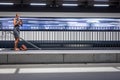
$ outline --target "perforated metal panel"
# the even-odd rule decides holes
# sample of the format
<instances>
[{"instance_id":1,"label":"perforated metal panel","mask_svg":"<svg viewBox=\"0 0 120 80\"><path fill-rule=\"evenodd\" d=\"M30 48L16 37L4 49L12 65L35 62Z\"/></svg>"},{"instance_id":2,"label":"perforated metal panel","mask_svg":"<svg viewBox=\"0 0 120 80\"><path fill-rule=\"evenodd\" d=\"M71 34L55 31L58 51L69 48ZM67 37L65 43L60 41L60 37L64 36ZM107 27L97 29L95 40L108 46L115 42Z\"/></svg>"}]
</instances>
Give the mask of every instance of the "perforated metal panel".
<instances>
[{"instance_id":1,"label":"perforated metal panel","mask_svg":"<svg viewBox=\"0 0 120 80\"><path fill-rule=\"evenodd\" d=\"M24 39L28 41L30 41L35 44L39 46L47 46L45 47L49 46L49 47L53 45L57 45L55 44L58 43L62 46L67 47L72 47L76 48L77 47L86 46L93 47L93 45L92 46L90 46L88 45L94 44L94 45L98 47L102 45L104 47L109 46L114 47L119 46L119 43L116 43L120 41L120 32L118 31L21 31L20 34L20 36ZM12 34L8 33L8 31L2 32L1 30L0 32L0 41L3 41L5 45L0 45L1 46L6 48L12 44L13 46L14 44L14 38ZM108 43L106 42L110 42L109 44L105 45L104 44ZM8 43L11 41L13 43ZM116 42L115 44L111 42ZM99 46L98 44L99 42ZM103 42L105 43L102 43Z\"/></svg>"}]
</instances>

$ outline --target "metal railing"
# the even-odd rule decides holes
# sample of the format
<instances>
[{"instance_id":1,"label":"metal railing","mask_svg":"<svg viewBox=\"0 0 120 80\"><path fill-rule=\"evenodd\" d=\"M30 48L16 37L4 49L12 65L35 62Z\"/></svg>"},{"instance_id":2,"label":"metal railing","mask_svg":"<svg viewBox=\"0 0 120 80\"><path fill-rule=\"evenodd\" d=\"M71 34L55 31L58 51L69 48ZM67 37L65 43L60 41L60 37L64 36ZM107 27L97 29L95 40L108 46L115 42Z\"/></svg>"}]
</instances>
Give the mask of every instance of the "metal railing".
<instances>
[{"instance_id":1,"label":"metal railing","mask_svg":"<svg viewBox=\"0 0 120 80\"><path fill-rule=\"evenodd\" d=\"M25 43L24 44L28 45L29 48L34 48L37 46L36 48L38 48L38 49L46 47L50 48L54 48L53 49L57 47L60 48L60 47L63 48L72 48L74 49L84 47L120 47L120 31L118 30L108 31L110 30L106 31L108 30L101 31L95 30L38 30L36 31L22 31L21 30L20 35L22 39L20 42L20 44L21 44ZM0 47L7 48L13 48L14 43L14 39L13 34L10 33L13 31L0 31ZM33 47L30 43L29 45L29 42L33 44L34 45L36 45ZM27 41L28 43L26 43Z\"/></svg>"}]
</instances>

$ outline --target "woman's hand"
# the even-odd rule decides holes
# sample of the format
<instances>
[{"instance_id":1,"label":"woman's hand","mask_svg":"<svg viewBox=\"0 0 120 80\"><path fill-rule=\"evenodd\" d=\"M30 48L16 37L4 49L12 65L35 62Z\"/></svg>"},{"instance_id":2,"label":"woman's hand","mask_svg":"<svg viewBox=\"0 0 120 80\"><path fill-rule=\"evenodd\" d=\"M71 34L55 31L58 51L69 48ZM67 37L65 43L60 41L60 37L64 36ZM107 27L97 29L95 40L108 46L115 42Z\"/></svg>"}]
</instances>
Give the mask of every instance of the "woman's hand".
<instances>
[{"instance_id":1,"label":"woman's hand","mask_svg":"<svg viewBox=\"0 0 120 80\"><path fill-rule=\"evenodd\" d=\"M23 23L21 19L19 22L19 25L22 25Z\"/></svg>"}]
</instances>

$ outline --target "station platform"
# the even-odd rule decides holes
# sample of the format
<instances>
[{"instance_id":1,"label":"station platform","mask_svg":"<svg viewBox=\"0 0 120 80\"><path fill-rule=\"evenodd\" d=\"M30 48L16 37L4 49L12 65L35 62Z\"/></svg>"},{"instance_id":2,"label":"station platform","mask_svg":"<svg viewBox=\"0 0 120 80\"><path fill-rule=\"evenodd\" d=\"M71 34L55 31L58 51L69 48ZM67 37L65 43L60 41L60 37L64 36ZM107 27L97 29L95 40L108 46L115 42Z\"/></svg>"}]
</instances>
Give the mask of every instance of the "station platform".
<instances>
[{"instance_id":1,"label":"station platform","mask_svg":"<svg viewBox=\"0 0 120 80\"><path fill-rule=\"evenodd\" d=\"M7 65L0 65L0 80L119 80L120 78L120 63L97 63L93 64L89 63L91 64L23 64L15 65L17 64Z\"/></svg>"}]
</instances>

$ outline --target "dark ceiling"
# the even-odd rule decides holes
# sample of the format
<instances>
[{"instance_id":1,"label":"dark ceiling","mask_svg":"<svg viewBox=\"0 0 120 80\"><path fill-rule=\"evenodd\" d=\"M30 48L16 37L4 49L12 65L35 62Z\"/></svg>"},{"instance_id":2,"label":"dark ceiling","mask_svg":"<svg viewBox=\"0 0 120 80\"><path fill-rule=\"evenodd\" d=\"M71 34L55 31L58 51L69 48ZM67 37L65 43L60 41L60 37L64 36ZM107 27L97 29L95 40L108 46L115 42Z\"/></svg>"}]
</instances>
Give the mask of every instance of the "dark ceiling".
<instances>
[{"instance_id":1,"label":"dark ceiling","mask_svg":"<svg viewBox=\"0 0 120 80\"><path fill-rule=\"evenodd\" d=\"M120 12L120 0L0 0L0 3L14 3L14 5L0 5L0 11L16 11L31 12ZM31 6L30 3L44 3L47 5L45 6ZM110 6L108 7L95 7L94 4L107 4ZM66 6L68 7L64 6L61 5L65 3L70 4L78 4L78 6L68 6L70 7Z\"/></svg>"}]
</instances>

